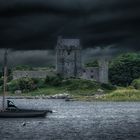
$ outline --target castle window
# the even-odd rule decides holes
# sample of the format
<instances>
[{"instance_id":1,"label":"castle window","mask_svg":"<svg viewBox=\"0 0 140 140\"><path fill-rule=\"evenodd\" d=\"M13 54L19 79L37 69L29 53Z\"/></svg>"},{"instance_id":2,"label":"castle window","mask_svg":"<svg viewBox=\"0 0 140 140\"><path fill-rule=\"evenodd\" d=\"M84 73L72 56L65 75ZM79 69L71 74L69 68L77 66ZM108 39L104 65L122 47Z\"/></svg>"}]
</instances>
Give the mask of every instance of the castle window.
<instances>
[{"instance_id":1,"label":"castle window","mask_svg":"<svg viewBox=\"0 0 140 140\"><path fill-rule=\"evenodd\" d=\"M87 71L83 70L84 73Z\"/></svg>"},{"instance_id":2,"label":"castle window","mask_svg":"<svg viewBox=\"0 0 140 140\"><path fill-rule=\"evenodd\" d=\"M93 70L90 71L93 73Z\"/></svg>"},{"instance_id":3,"label":"castle window","mask_svg":"<svg viewBox=\"0 0 140 140\"><path fill-rule=\"evenodd\" d=\"M92 74L91 76L92 80L94 78Z\"/></svg>"}]
</instances>

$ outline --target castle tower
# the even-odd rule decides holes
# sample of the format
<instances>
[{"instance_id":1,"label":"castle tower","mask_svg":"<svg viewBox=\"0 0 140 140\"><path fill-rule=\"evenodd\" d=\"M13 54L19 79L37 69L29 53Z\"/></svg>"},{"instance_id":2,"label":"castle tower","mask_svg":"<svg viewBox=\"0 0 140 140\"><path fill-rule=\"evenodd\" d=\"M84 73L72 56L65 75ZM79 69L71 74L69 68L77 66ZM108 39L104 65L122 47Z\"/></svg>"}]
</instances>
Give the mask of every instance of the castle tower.
<instances>
[{"instance_id":1,"label":"castle tower","mask_svg":"<svg viewBox=\"0 0 140 140\"><path fill-rule=\"evenodd\" d=\"M63 39L62 37L58 37L56 49L56 69L57 73L65 77L80 77L81 73L81 66L82 68L81 61L81 51L80 40L78 39Z\"/></svg>"},{"instance_id":2,"label":"castle tower","mask_svg":"<svg viewBox=\"0 0 140 140\"><path fill-rule=\"evenodd\" d=\"M99 65L99 82L104 83L106 83L107 85L108 81L108 60L102 59L101 59L98 61Z\"/></svg>"}]
</instances>

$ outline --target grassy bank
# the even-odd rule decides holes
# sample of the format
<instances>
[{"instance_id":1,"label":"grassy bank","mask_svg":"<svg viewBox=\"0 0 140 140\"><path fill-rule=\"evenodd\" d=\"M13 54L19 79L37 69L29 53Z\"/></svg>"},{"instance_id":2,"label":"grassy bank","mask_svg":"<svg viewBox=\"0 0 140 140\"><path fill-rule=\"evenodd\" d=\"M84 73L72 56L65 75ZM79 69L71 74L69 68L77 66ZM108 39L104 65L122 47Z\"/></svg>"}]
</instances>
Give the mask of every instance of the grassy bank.
<instances>
[{"instance_id":1,"label":"grassy bank","mask_svg":"<svg viewBox=\"0 0 140 140\"><path fill-rule=\"evenodd\" d=\"M118 89L114 91L110 92L112 93L106 94L105 95L100 97L98 100L109 101L140 101L140 90L125 88L121 88L123 89Z\"/></svg>"},{"instance_id":2,"label":"grassy bank","mask_svg":"<svg viewBox=\"0 0 140 140\"><path fill-rule=\"evenodd\" d=\"M9 94L14 95L15 95L15 91L20 90L22 95L34 96L39 95L51 95L58 94L67 93L74 96L91 96L97 93L98 92L102 92L106 93L111 91L114 90L114 86L113 86L109 84L102 84L95 81L79 79L61 79L56 77L54 78L49 78L45 80L41 79L39 80L35 79L31 79L27 78L17 80L13 80L7 84L8 86L8 90Z\"/></svg>"},{"instance_id":3,"label":"grassy bank","mask_svg":"<svg viewBox=\"0 0 140 140\"><path fill-rule=\"evenodd\" d=\"M24 82L22 81L22 84L21 83L19 84L19 81L13 81L7 85L9 85L9 88L8 94L9 96L50 96L50 95L62 94L65 93L71 95L73 98L77 100L83 100L83 101L140 101L140 89L136 89L134 88L135 86L133 86L130 88L130 87L127 87L127 88L117 88L109 84L102 84L94 81L89 81L89 80L82 80L82 79L67 79L67 80L59 80L59 79L50 80L50 79L45 83L45 81L42 81L42 80L38 81L38 83L36 84L36 88L34 90L30 90L28 88L26 88L27 89L22 91L22 89L25 89L25 87L32 87L33 84L32 84L33 82L31 82L30 78L29 80L27 79L24 80ZM15 92L12 92L16 90L21 90L22 92L21 94L15 94ZM25 84L26 82L25 80L28 80L29 82L27 84ZM0 92L2 96L2 91ZM21 89L18 88L21 86ZM28 85L31 84L31 86ZM133 84L136 85L136 84Z\"/></svg>"},{"instance_id":4,"label":"grassy bank","mask_svg":"<svg viewBox=\"0 0 140 140\"><path fill-rule=\"evenodd\" d=\"M42 95L46 96L60 94L66 93L71 95L74 96L92 96L96 94L97 92L97 90L93 89L78 89L70 90L66 88L60 87L55 87L47 86L49 87L41 88L40 88L36 90L28 92L25 92L21 94L16 94L9 91L8 90L8 95L13 96L19 95L20 97L20 95L23 96L40 96L38 95L42 96ZM2 90L0 93L2 96Z\"/></svg>"},{"instance_id":5,"label":"grassy bank","mask_svg":"<svg viewBox=\"0 0 140 140\"><path fill-rule=\"evenodd\" d=\"M97 90L91 89L84 89L78 90L80 89L74 90L69 90L65 88L59 87L47 87L45 88L41 88L31 92L25 93L23 93L19 95L13 94L15 93L8 92L8 95L11 96L46 96L60 94L66 93L70 95L75 99L77 100L88 101L140 101L140 90L125 88L118 89L110 91L109 90L101 94L96 91Z\"/></svg>"},{"instance_id":6,"label":"grassy bank","mask_svg":"<svg viewBox=\"0 0 140 140\"><path fill-rule=\"evenodd\" d=\"M78 100L89 101L140 101L140 90L125 88L118 89L114 90L106 90L102 93L99 93L97 90L93 89L84 89L70 90L63 88L56 88L49 87L45 88L39 89L33 92L30 92L23 95L27 95L29 96L46 95L44 96L52 95L66 93L71 95L74 99Z\"/></svg>"}]
</instances>

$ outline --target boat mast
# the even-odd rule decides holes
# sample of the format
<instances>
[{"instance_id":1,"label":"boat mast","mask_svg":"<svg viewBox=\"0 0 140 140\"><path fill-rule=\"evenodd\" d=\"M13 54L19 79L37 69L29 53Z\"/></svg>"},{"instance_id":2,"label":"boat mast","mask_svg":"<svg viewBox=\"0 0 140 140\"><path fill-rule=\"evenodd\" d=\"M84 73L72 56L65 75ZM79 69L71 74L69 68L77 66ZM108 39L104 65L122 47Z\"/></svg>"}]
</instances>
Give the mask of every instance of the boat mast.
<instances>
[{"instance_id":1,"label":"boat mast","mask_svg":"<svg viewBox=\"0 0 140 140\"><path fill-rule=\"evenodd\" d=\"M5 99L7 88L6 83L7 85L7 50L6 48L4 55L4 81L3 94L3 112L5 109Z\"/></svg>"}]
</instances>

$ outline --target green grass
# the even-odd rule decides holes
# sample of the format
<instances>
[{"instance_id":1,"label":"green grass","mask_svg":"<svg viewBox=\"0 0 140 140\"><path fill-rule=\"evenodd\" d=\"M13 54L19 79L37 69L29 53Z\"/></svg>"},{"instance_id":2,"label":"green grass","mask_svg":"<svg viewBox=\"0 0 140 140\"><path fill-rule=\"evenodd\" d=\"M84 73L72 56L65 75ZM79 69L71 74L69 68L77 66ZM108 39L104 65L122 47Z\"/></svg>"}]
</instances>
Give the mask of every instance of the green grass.
<instances>
[{"instance_id":1,"label":"green grass","mask_svg":"<svg viewBox=\"0 0 140 140\"><path fill-rule=\"evenodd\" d=\"M119 88L115 90L110 91L106 91L107 93L98 97L96 99L94 95L98 92L94 89L80 89L68 90L67 88L61 87L55 87L49 86L47 87L38 89L34 91L26 93L22 93L21 96L40 96L42 95L47 96L51 95L67 93L73 96L74 99L85 101L140 101L140 90L127 88ZM13 93L9 92L8 95L11 96L18 96ZM3 93L1 92L0 92L1 94Z\"/></svg>"},{"instance_id":2,"label":"green grass","mask_svg":"<svg viewBox=\"0 0 140 140\"><path fill-rule=\"evenodd\" d=\"M45 87L47 88L43 88L30 92L21 94L24 96L28 95L26 96L31 96L46 95L44 96L59 94L67 93L73 96L90 96L95 94L95 91L93 90L69 90L65 88L53 87Z\"/></svg>"},{"instance_id":3,"label":"green grass","mask_svg":"<svg viewBox=\"0 0 140 140\"><path fill-rule=\"evenodd\" d=\"M110 101L140 101L140 90L125 88L121 88L123 89L118 89L114 91L113 91L109 94L104 95L103 97L99 98L99 100Z\"/></svg>"},{"instance_id":4,"label":"green grass","mask_svg":"<svg viewBox=\"0 0 140 140\"><path fill-rule=\"evenodd\" d=\"M99 89L103 89L104 91L111 87L112 88L110 85L103 85L97 82L88 80L78 79L70 79L62 80L55 78L51 78L53 79L48 79L46 83L43 82L41 87L34 90L30 91L25 90L23 94L22 92L22 95L32 96L43 95L52 95L62 93L68 93L75 96L79 95L82 96L89 96L94 95L97 91ZM11 81L10 83L11 83L8 89L9 89L9 94L11 95L15 95L14 92L15 90L19 88L19 86L18 82L15 81ZM14 83L16 82L16 84Z\"/></svg>"},{"instance_id":5,"label":"green grass","mask_svg":"<svg viewBox=\"0 0 140 140\"><path fill-rule=\"evenodd\" d=\"M45 95L45 96L49 95L53 95L66 92L66 90L64 89L58 88L54 87L56 88L48 87L44 87L46 88L40 88L36 90L30 92L22 93L21 96L38 96ZM15 93L9 92L8 91L8 95L13 96L17 96Z\"/></svg>"},{"instance_id":6,"label":"green grass","mask_svg":"<svg viewBox=\"0 0 140 140\"><path fill-rule=\"evenodd\" d=\"M10 90L8 93L9 96L43 96L41 95L46 96L53 95L66 93L71 95L74 98L78 100L91 101L96 101L94 100L101 101L140 101L140 90L138 89L134 89L134 87L133 86L125 88L117 88L109 84L101 84L97 82L88 80L78 79L68 79L60 81L54 79L54 82L52 79L50 83L47 83L49 84L43 82L40 84L44 84L40 88L33 90L29 92L25 92L19 95L17 95ZM98 94L99 93L99 89L103 90L103 92L102 94ZM2 90L0 93L2 96ZM96 93L96 96L93 95L95 95ZM12 85L11 87L13 87Z\"/></svg>"},{"instance_id":7,"label":"green grass","mask_svg":"<svg viewBox=\"0 0 140 140\"><path fill-rule=\"evenodd\" d=\"M65 93L68 91L66 89L58 87L53 87L49 86L47 87L38 89L34 91L26 93L24 94L27 95L36 96L41 95L45 95L45 96L59 94Z\"/></svg>"}]
</instances>

